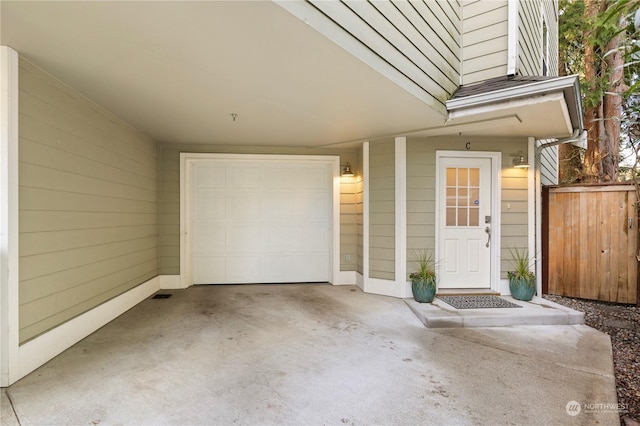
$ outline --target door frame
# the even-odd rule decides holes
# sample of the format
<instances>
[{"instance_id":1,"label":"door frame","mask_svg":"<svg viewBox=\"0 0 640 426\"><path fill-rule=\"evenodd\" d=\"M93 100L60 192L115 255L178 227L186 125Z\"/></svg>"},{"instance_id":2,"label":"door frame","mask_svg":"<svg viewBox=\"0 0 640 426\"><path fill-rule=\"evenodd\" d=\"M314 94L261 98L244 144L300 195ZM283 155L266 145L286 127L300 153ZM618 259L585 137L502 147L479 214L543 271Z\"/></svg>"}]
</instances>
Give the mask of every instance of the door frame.
<instances>
[{"instance_id":1,"label":"door frame","mask_svg":"<svg viewBox=\"0 0 640 426\"><path fill-rule=\"evenodd\" d=\"M435 186L436 184L435 197L435 259L441 259L440 252L440 228L441 220L438 206L439 206L443 196L440 190L440 170L442 158L462 158L466 159L475 158L487 158L491 160L491 200L490 207L491 215L490 270L490 290L500 292L500 264L501 242L501 174L502 152L476 151L458 151L436 150Z\"/></svg>"},{"instance_id":2,"label":"door frame","mask_svg":"<svg viewBox=\"0 0 640 426\"><path fill-rule=\"evenodd\" d=\"M235 160L260 161L267 162L272 161L311 162L324 163L330 165L332 170L332 208L331 231L332 237L330 259L330 283L339 285L340 267L340 157L329 155L298 155L242 154L198 153L180 153L180 288L186 288L193 285L191 266L191 223L188 219L191 215L190 207L191 203L191 174L193 166L196 162L201 162L209 160Z\"/></svg>"}]
</instances>

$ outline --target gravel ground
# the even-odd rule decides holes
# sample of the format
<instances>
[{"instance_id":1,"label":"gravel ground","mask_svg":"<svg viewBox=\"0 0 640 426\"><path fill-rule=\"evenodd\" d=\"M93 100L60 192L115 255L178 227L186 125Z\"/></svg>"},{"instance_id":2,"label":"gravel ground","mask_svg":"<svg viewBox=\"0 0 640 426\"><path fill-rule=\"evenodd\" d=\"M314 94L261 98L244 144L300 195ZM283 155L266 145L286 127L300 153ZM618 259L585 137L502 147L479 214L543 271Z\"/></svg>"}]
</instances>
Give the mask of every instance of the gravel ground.
<instances>
[{"instance_id":1,"label":"gravel ground","mask_svg":"<svg viewBox=\"0 0 640 426\"><path fill-rule=\"evenodd\" d=\"M571 298L552 295L545 295L544 297L554 302L585 313L585 320L586 324L611 336L618 403L624 408L620 413L621 424L632 424L633 420L640 421L640 307L631 305L624 305L605 302Z\"/></svg>"}]
</instances>

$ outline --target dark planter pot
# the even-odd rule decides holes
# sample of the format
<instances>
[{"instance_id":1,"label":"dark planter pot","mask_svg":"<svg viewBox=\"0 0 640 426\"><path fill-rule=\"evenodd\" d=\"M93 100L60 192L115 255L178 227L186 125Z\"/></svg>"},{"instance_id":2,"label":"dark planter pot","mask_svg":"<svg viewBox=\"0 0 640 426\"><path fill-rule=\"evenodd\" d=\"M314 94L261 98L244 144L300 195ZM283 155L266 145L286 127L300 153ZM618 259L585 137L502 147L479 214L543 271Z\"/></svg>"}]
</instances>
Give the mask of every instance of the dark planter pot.
<instances>
[{"instance_id":1,"label":"dark planter pot","mask_svg":"<svg viewBox=\"0 0 640 426\"><path fill-rule=\"evenodd\" d=\"M435 279L431 278L423 279L416 278L412 278L412 290L414 298L417 302L424 303L431 303L435 297L436 287Z\"/></svg>"},{"instance_id":2,"label":"dark planter pot","mask_svg":"<svg viewBox=\"0 0 640 426\"><path fill-rule=\"evenodd\" d=\"M535 277L528 279L523 277L519 278L513 277L509 277L509 284L511 295L514 299L525 301L530 301L535 293L536 289Z\"/></svg>"}]
</instances>

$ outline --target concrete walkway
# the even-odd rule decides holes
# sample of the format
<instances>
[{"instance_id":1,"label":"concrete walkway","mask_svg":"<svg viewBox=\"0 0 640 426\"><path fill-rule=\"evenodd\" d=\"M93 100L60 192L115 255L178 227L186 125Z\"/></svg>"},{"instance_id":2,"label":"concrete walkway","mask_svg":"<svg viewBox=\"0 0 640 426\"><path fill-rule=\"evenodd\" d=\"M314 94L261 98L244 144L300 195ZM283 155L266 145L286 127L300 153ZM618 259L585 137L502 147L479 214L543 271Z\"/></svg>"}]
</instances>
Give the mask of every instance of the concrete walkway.
<instances>
[{"instance_id":1,"label":"concrete walkway","mask_svg":"<svg viewBox=\"0 0 640 426\"><path fill-rule=\"evenodd\" d=\"M489 327L504 327L522 325L573 325L584 324L584 313L576 311L542 298L535 296L531 301L527 302L516 300L509 296L502 296L502 298L521 307L522 308L474 309L456 309L438 298L431 303L419 303L412 299L404 299L407 304L425 326L429 328Z\"/></svg>"},{"instance_id":2,"label":"concrete walkway","mask_svg":"<svg viewBox=\"0 0 640 426\"><path fill-rule=\"evenodd\" d=\"M148 299L6 390L2 400L2 424L11 424L13 409L21 425L93 424L154 425L230 425L310 425L537 424L618 424L617 412L586 405L576 417L567 414L567 404L616 404L616 397L609 336L583 325L426 329L403 300L365 294L355 287L334 287L326 285L253 285L249 286L202 286L172 292L171 299Z\"/></svg>"}]
</instances>

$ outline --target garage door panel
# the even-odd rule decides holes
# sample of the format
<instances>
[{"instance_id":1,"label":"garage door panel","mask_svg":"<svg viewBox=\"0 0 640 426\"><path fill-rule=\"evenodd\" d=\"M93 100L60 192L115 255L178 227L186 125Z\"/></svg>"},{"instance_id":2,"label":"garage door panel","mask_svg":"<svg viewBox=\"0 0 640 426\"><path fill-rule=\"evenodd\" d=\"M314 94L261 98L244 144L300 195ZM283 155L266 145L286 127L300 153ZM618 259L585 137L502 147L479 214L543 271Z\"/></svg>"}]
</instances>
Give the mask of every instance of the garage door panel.
<instances>
[{"instance_id":1,"label":"garage door panel","mask_svg":"<svg viewBox=\"0 0 640 426\"><path fill-rule=\"evenodd\" d=\"M264 275L264 257L260 255L253 255L245 254L241 256L228 256L226 265L227 269L227 283L261 283Z\"/></svg>"},{"instance_id":2,"label":"garage door panel","mask_svg":"<svg viewBox=\"0 0 640 426\"><path fill-rule=\"evenodd\" d=\"M226 198L225 191L209 189L203 189L197 192L198 194L194 201L194 207L193 216L194 220L198 221L202 220L223 219L227 216Z\"/></svg>"},{"instance_id":3,"label":"garage door panel","mask_svg":"<svg viewBox=\"0 0 640 426\"><path fill-rule=\"evenodd\" d=\"M227 251L226 242L226 228L216 223L200 223L198 226L198 232L193 235L193 252L198 255L205 253L223 253Z\"/></svg>"},{"instance_id":4,"label":"garage door panel","mask_svg":"<svg viewBox=\"0 0 640 426\"><path fill-rule=\"evenodd\" d=\"M298 246L301 251L319 251L326 252L330 250L330 230L326 223L311 223L306 226L304 237L298 237Z\"/></svg>"},{"instance_id":5,"label":"garage door panel","mask_svg":"<svg viewBox=\"0 0 640 426\"><path fill-rule=\"evenodd\" d=\"M268 252L285 252L289 253L300 248L299 240L300 241L301 226L296 223L288 223L282 224L280 223L269 226L265 233L265 246L269 248Z\"/></svg>"},{"instance_id":6,"label":"garage door panel","mask_svg":"<svg viewBox=\"0 0 640 426\"><path fill-rule=\"evenodd\" d=\"M232 189L257 189L261 187L260 183L262 179L261 175L261 171L257 165L253 163L245 165L234 163L236 164L229 164L227 174L229 183L227 188Z\"/></svg>"},{"instance_id":7,"label":"garage door panel","mask_svg":"<svg viewBox=\"0 0 640 426\"><path fill-rule=\"evenodd\" d=\"M224 282L227 276L226 265L226 256L200 256L196 255L193 256L194 264L192 271L193 271L193 276L194 284L208 284Z\"/></svg>"},{"instance_id":8,"label":"garage door panel","mask_svg":"<svg viewBox=\"0 0 640 426\"><path fill-rule=\"evenodd\" d=\"M243 252L264 252L264 236L265 231L260 224L245 224L239 223L237 224L228 224L226 228L227 230L226 245L227 251L232 253Z\"/></svg>"},{"instance_id":9,"label":"garage door panel","mask_svg":"<svg viewBox=\"0 0 640 426\"><path fill-rule=\"evenodd\" d=\"M194 181L195 187L199 189L210 188L226 188L226 166L222 164L208 163L199 164L194 175Z\"/></svg>"},{"instance_id":10,"label":"garage door panel","mask_svg":"<svg viewBox=\"0 0 640 426\"><path fill-rule=\"evenodd\" d=\"M325 219L330 212L330 203L328 195L325 193L304 193L298 201L299 216L311 220Z\"/></svg>"},{"instance_id":11,"label":"garage door panel","mask_svg":"<svg viewBox=\"0 0 640 426\"><path fill-rule=\"evenodd\" d=\"M309 254L307 255L300 255L298 260L300 265L306 265L300 270L301 277L300 281L307 282L313 281L320 282L329 281L329 270L328 266L330 260L328 255L324 254Z\"/></svg>"},{"instance_id":12,"label":"garage door panel","mask_svg":"<svg viewBox=\"0 0 640 426\"><path fill-rule=\"evenodd\" d=\"M322 162L290 160L241 160L233 158L228 160L216 159L211 163L194 161L190 199L191 207L191 268L195 284L255 283L327 281L331 279L333 228L333 162Z\"/></svg>"},{"instance_id":13,"label":"garage door panel","mask_svg":"<svg viewBox=\"0 0 640 426\"><path fill-rule=\"evenodd\" d=\"M227 214L229 219L237 221L242 220L250 220L255 221L260 219L262 209L260 201L261 196L259 192L252 191L244 192L238 193L228 193L226 202L227 206Z\"/></svg>"},{"instance_id":14,"label":"garage door panel","mask_svg":"<svg viewBox=\"0 0 640 426\"><path fill-rule=\"evenodd\" d=\"M290 192L285 193L279 192L270 192L267 194L263 194L261 202L261 214L264 219L269 220L287 221L299 219L301 215L298 206L298 201L292 196Z\"/></svg>"}]
</instances>

